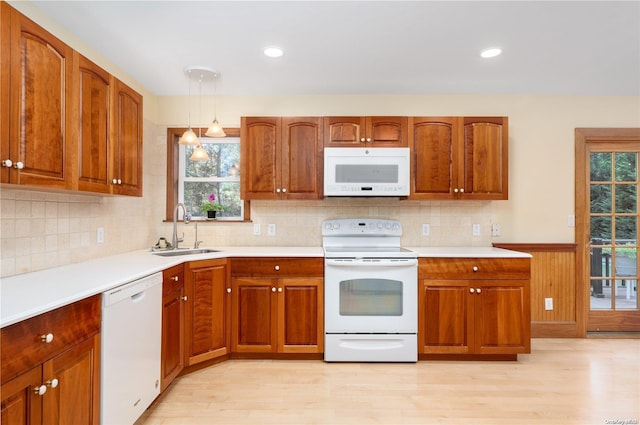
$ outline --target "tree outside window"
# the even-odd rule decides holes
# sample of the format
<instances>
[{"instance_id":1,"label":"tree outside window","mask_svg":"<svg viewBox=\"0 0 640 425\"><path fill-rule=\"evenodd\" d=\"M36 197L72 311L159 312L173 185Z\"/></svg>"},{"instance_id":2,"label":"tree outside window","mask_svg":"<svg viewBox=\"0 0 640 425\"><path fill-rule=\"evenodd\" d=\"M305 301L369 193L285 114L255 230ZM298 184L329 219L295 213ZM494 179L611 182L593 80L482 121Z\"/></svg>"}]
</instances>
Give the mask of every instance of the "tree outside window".
<instances>
[{"instance_id":1,"label":"tree outside window","mask_svg":"<svg viewBox=\"0 0 640 425\"><path fill-rule=\"evenodd\" d=\"M209 161L190 161L189 159L195 147L189 146L180 146L179 165L179 186L178 195L180 202L184 203L187 210L195 217L207 217L206 212L202 210L202 205L210 199L210 195L215 195L215 201L223 206L223 211L217 213L217 217L225 219L243 219L243 202L240 198L240 139L236 137L229 137L222 139L202 137L199 141L210 157Z\"/></svg>"}]
</instances>

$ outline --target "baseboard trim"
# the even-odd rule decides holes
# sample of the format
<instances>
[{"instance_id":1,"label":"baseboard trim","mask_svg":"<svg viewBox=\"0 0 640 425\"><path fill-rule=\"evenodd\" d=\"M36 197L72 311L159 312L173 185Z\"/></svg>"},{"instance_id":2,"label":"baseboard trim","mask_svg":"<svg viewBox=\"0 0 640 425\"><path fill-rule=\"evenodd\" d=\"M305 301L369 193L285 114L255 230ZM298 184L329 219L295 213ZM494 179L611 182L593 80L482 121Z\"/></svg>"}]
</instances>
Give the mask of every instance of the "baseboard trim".
<instances>
[{"instance_id":1,"label":"baseboard trim","mask_svg":"<svg viewBox=\"0 0 640 425\"><path fill-rule=\"evenodd\" d=\"M579 334L578 327L576 322L531 322L531 338L582 338Z\"/></svg>"}]
</instances>

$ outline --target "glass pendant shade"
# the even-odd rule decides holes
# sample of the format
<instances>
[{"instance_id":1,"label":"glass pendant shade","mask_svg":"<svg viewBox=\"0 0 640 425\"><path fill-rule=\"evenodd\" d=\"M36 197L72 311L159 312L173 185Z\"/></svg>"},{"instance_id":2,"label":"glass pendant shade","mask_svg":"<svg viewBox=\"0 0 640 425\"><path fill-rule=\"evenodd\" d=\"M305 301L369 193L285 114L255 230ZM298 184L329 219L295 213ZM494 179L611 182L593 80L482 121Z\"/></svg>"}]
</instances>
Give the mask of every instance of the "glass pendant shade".
<instances>
[{"instance_id":1,"label":"glass pendant shade","mask_svg":"<svg viewBox=\"0 0 640 425\"><path fill-rule=\"evenodd\" d=\"M199 146L195 148L192 154L189 159L189 160L194 161L207 161L210 159L205 149L200 145Z\"/></svg>"},{"instance_id":2,"label":"glass pendant shade","mask_svg":"<svg viewBox=\"0 0 640 425\"><path fill-rule=\"evenodd\" d=\"M208 128L205 134L206 136L215 138L226 137L226 133L225 133L217 119L214 119L214 120Z\"/></svg>"},{"instance_id":3,"label":"glass pendant shade","mask_svg":"<svg viewBox=\"0 0 640 425\"><path fill-rule=\"evenodd\" d=\"M197 136L190 126L183 134L179 140L179 145L197 146L199 145L199 141Z\"/></svg>"}]
</instances>

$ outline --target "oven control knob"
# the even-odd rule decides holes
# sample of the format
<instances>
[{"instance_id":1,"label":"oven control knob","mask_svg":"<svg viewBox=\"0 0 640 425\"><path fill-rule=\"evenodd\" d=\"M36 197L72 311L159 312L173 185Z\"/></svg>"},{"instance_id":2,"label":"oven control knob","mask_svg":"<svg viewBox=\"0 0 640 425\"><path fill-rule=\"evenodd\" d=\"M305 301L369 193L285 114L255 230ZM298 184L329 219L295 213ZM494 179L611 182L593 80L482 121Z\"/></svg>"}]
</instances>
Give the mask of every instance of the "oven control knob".
<instances>
[{"instance_id":1,"label":"oven control knob","mask_svg":"<svg viewBox=\"0 0 640 425\"><path fill-rule=\"evenodd\" d=\"M392 224L390 223L386 223L385 227L388 229L391 229L392 228Z\"/></svg>"},{"instance_id":2,"label":"oven control knob","mask_svg":"<svg viewBox=\"0 0 640 425\"><path fill-rule=\"evenodd\" d=\"M325 223L325 229L330 231L331 229L332 231L332 224L330 223Z\"/></svg>"},{"instance_id":3,"label":"oven control knob","mask_svg":"<svg viewBox=\"0 0 640 425\"><path fill-rule=\"evenodd\" d=\"M400 229L400 225L398 223L394 223L393 226L393 230L397 230L396 231Z\"/></svg>"}]
</instances>

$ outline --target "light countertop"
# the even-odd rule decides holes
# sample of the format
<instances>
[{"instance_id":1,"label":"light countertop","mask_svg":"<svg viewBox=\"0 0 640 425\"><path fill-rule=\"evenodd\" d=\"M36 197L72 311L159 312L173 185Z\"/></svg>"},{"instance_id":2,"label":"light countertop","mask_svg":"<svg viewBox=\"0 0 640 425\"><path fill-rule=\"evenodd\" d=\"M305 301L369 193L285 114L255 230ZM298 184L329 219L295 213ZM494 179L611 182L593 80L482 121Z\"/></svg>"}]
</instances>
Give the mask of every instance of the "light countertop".
<instances>
[{"instance_id":1,"label":"light countertop","mask_svg":"<svg viewBox=\"0 0 640 425\"><path fill-rule=\"evenodd\" d=\"M148 249L130 252L20 275L3 278L0 284L0 328L97 294L184 262L216 258L239 257L324 257L323 247L273 247L269 246L251 247L244 247L216 247L220 252L171 257L164 257L152 254ZM419 257L456 257L515 258L530 257L530 254L489 247L410 247L409 249L416 251Z\"/></svg>"}]
</instances>

